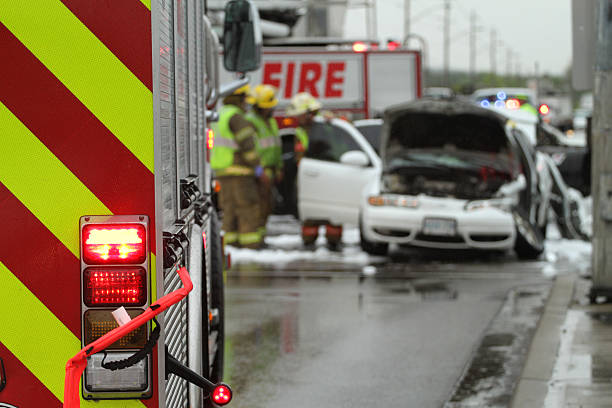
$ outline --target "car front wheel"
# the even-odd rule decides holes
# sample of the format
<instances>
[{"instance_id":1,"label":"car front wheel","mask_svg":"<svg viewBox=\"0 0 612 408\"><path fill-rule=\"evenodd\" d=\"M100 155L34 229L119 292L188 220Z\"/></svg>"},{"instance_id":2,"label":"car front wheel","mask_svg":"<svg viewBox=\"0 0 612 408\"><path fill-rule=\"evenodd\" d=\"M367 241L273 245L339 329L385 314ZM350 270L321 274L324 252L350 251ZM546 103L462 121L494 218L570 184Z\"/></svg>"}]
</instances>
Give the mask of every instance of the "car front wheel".
<instances>
[{"instance_id":1,"label":"car front wheel","mask_svg":"<svg viewBox=\"0 0 612 408\"><path fill-rule=\"evenodd\" d=\"M524 259L533 260L538 258L544 250L544 238L541 230L530 222L526 214L526 212L519 208L518 208L513 211L513 213L516 229L515 251L519 259Z\"/></svg>"},{"instance_id":2,"label":"car front wheel","mask_svg":"<svg viewBox=\"0 0 612 408\"><path fill-rule=\"evenodd\" d=\"M387 243L373 242L366 239L363 232L362 222L360 217L359 229L360 231L360 246L363 251L371 255L386 256L388 252L389 244Z\"/></svg>"}]
</instances>

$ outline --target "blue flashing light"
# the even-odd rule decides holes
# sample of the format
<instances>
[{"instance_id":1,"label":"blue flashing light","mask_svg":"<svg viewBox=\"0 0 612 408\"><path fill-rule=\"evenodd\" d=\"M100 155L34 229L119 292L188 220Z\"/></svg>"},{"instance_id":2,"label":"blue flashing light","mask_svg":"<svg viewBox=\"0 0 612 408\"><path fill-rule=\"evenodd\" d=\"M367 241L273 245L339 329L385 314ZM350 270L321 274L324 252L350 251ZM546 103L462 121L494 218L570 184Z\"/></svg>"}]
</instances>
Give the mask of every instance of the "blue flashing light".
<instances>
[{"instance_id":1,"label":"blue flashing light","mask_svg":"<svg viewBox=\"0 0 612 408\"><path fill-rule=\"evenodd\" d=\"M494 105L497 108L502 109L500 108L505 108L506 104L505 103L503 100L497 100Z\"/></svg>"},{"instance_id":2,"label":"blue flashing light","mask_svg":"<svg viewBox=\"0 0 612 408\"><path fill-rule=\"evenodd\" d=\"M487 100L485 99L480 102L481 107L485 108L489 108L490 106L490 102Z\"/></svg>"},{"instance_id":3,"label":"blue flashing light","mask_svg":"<svg viewBox=\"0 0 612 408\"><path fill-rule=\"evenodd\" d=\"M502 91L501 91L497 93L497 98L500 100L505 100L507 97L506 93Z\"/></svg>"}]
</instances>

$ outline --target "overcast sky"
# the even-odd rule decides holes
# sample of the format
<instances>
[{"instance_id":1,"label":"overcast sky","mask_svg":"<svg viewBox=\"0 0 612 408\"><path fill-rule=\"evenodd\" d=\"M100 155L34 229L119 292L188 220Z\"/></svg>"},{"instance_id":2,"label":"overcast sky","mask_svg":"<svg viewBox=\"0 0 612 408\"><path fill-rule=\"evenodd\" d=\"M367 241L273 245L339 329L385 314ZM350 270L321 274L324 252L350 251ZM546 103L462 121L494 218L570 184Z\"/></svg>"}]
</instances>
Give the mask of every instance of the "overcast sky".
<instances>
[{"instance_id":1,"label":"overcast sky","mask_svg":"<svg viewBox=\"0 0 612 408\"><path fill-rule=\"evenodd\" d=\"M469 69L469 43L470 15L473 10L477 15L477 23L480 29L477 36L477 71L490 71L490 56L491 30L496 29L498 42L497 53L497 72L505 74L508 68L506 51L510 49L516 56L511 59L511 68L514 73L519 66L522 74L533 74L536 62L539 62L540 73L562 74L571 62L571 0L451 0L451 43L450 63L451 69ZM444 0L411 0L411 31L426 38L429 53L428 65L432 68L443 68L443 10ZM389 38L402 38L404 34L404 0L377 0L378 37L382 40ZM345 35L363 37L365 33L365 15L363 9L352 8L348 12L346 18ZM415 41L410 44L416 48L419 43Z\"/></svg>"}]
</instances>

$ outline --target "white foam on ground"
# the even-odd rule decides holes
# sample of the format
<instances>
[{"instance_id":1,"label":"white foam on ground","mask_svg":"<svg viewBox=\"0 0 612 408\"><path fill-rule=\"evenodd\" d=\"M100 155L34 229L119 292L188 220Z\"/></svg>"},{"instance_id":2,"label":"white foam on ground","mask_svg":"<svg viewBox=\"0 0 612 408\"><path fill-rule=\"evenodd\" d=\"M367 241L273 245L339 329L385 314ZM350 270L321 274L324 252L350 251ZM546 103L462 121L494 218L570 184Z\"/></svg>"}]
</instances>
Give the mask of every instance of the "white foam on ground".
<instances>
[{"instance_id":1,"label":"white foam on ground","mask_svg":"<svg viewBox=\"0 0 612 408\"><path fill-rule=\"evenodd\" d=\"M338 262L361 265L367 265L370 261L370 257L359 248L359 230L353 227L344 229L342 238L343 246L341 251L332 251L325 247L324 227L321 231L313 249L307 249L303 247L301 236L296 234L285 234L266 237L265 242L269 247L261 250L256 250L227 246L226 249L231 255L232 264L256 263L271 264L283 264L303 260L313 260L327 262Z\"/></svg>"},{"instance_id":2,"label":"white foam on ground","mask_svg":"<svg viewBox=\"0 0 612 408\"><path fill-rule=\"evenodd\" d=\"M555 277L558 273L557 267L570 264L576 267L577 272L584 273L590 269L591 264L592 244L590 241L563 239L556 224L553 222L548 224L546 247L544 258L549 263L543 268L542 273L548 277ZM583 231L587 236L591 236L592 230L592 201L591 197L579 199L579 210L582 221ZM575 191L576 197L581 196L579 192Z\"/></svg>"},{"instance_id":3,"label":"white foam on ground","mask_svg":"<svg viewBox=\"0 0 612 408\"><path fill-rule=\"evenodd\" d=\"M592 246L591 242L577 240L559 239L547 239L545 244L546 246L544 258L548 262L542 269L542 273L548 277L553 277L557 275L560 268L564 268L568 265L575 267L576 272L583 273L590 269L591 263Z\"/></svg>"}]
</instances>

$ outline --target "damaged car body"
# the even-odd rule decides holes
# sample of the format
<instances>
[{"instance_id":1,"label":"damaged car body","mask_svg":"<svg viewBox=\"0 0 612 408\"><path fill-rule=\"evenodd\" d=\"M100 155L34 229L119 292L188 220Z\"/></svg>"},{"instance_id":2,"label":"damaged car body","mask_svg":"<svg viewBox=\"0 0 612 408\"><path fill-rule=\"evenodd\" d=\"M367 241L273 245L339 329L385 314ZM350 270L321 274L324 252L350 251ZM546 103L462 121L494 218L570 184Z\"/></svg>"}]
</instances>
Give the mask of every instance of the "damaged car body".
<instances>
[{"instance_id":1,"label":"damaged car body","mask_svg":"<svg viewBox=\"0 0 612 408\"><path fill-rule=\"evenodd\" d=\"M536 258L544 249L544 233L546 226L550 183L548 171L538 171L541 160L525 135L507 118L492 111L457 101L432 101L422 100L388 108L385 114L381 145L382 176L371 181L364 191L360 214L361 245L364 250L373 254L385 254L390 243L411 245L431 248L505 250L514 248L520 258Z\"/></svg>"}]
</instances>

